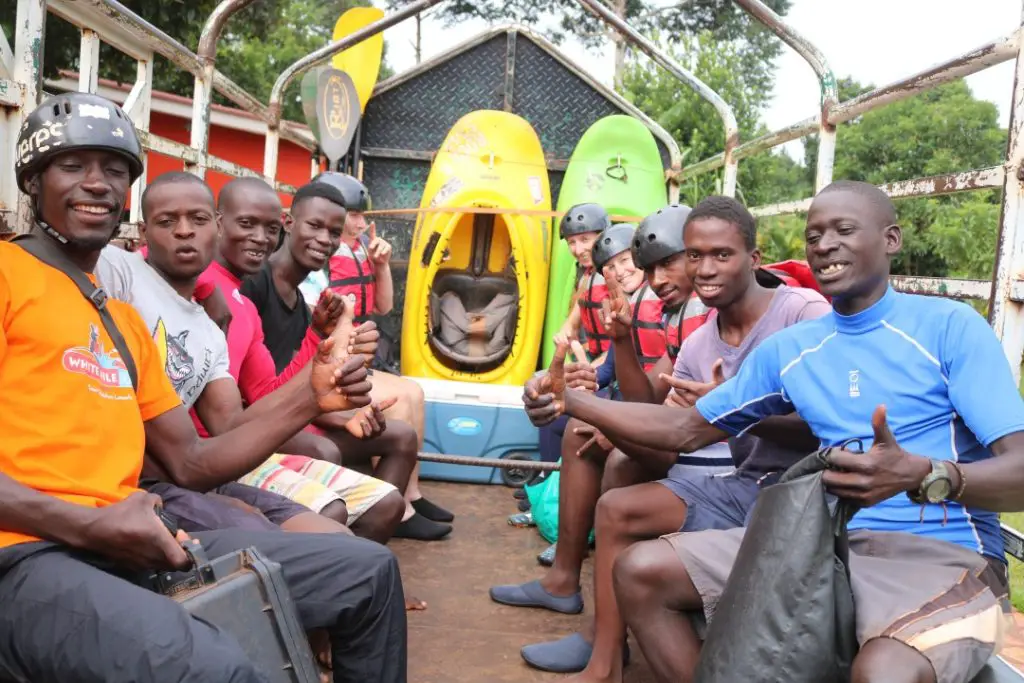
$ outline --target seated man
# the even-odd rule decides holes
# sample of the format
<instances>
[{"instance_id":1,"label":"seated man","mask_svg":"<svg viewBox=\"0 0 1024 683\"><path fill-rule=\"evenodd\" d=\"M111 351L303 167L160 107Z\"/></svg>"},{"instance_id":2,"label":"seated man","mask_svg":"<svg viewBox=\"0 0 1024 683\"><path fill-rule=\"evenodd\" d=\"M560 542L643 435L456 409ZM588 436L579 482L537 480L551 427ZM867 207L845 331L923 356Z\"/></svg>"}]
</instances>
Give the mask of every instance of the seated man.
<instances>
[{"instance_id":1,"label":"seated man","mask_svg":"<svg viewBox=\"0 0 1024 683\"><path fill-rule=\"evenodd\" d=\"M13 243L0 243L0 435L0 677L13 680L148 683L266 680L231 634L190 616L178 602L135 584L140 573L188 566L188 556L157 516L160 498L136 489L145 450L183 487L203 489L245 473L319 413L367 405L369 387L360 357L333 358L331 339L322 344L314 362L246 415L247 420L219 437L200 439L166 374L147 326L130 305L110 300L99 310L66 273L90 275L102 249L117 230L131 183L142 174L141 145L129 118L115 104L92 94L72 93L49 97L27 117L19 135L15 174L19 188L32 198L34 244L57 254L66 264L62 273ZM382 545L341 534L298 534L233 530L195 534L211 558L252 546L282 566L304 629L327 628L332 638L334 681L406 681L406 631L400 575L394 556ZM51 138L59 130L62 145L39 144Z\"/></svg>"},{"instance_id":2,"label":"seated man","mask_svg":"<svg viewBox=\"0 0 1024 683\"><path fill-rule=\"evenodd\" d=\"M832 297L833 314L776 332L749 355L736 375L701 398L689 410L617 404L613 411L582 392L543 396L541 401L594 424L611 437L623 436L648 445L691 451L729 435L741 434L766 417L798 412L826 447L859 438L868 452L835 451L823 481L830 491L863 507L850 523L850 565L859 649L851 679L860 683L968 683L998 647L1008 601L1007 567L997 512L1024 510L1024 406L997 338L981 316L968 306L951 300L898 293L889 285L890 260L903 245L892 201L879 189L863 182L837 181L820 191L809 210L805 234L807 257L824 295ZM634 545L614 565L616 596L624 616L660 681L692 681L701 645L690 617L711 614L727 580L744 531L740 528L683 533ZM634 429L642 418L645 430Z\"/></svg>"},{"instance_id":3,"label":"seated man","mask_svg":"<svg viewBox=\"0 0 1024 683\"><path fill-rule=\"evenodd\" d=\"M598 438L590 426L578 420L568 420L563 441L559 497L558 539L551 568L542 579L521 584L491 587L490 596L496 602L514 606L541 607L564 613L576 614L583 611L580 577L600 491L664 477L678 458L674 453L633 449L634 455L651 456L650 467L638 464L621 452L610 452L610 444L597 444ZM635 263L643 269L649 286L663 303L662 329L665 336L665 354L646 375L640 365L629 326L615 326L615 372L624 401L663 402L671 387L660 377L671 372L681 340L698 329L707 317L708 310L693 294L685 269L683 227L690 208L674 204L655 212L642 221L634 237L637 241L632 253ZM555 420L542 412L539 418L534 408L545 379L541 376L527 381L524 398L531 421L541 428ZM584 362L566 366L566 380L569 387L593 388L595 370ZM712 471L733 468L728 452L704 454L701 463ZM523 656L531 657L533 664L548 668L546 663L526 649ZM635 322L646 325L646 319L638 314Z\"/></svg>"},{"instance_id":4,"label":"seated man","mask_svg":"<svg viewBox=\"0 0 1024 683\"><path fill-rule=\"evenodd\" d=\"M234 379L230 374L228 348L224 333L209 319L203 309L192 301L196 279L209 265L216 250L219 233L212 191L201 179L191 173L171 172L152 180L142 196L143 225L139 228L148 246L146 259L110 245L103 249L96 268L97 279L111 297L134 305L152 332L167 373L186 408L193 409L212 435L222 434L244 418L243 404ZM303 456L287 456L296 469L320 476L306 476L273 461L261 464L254 472L273 481L278 491L292 487L305 490L311 510L350 527L355 534L384 543L391 537L404 507L401 495L393 485L335 465ZM280 503L261 504L269 491L221 481L218 493L241 498L266 514L269 508L279 515ZM269 521L286 524L295 514L294 505L284 508L285 520L268 513ZM333 328L333 320L323 330L328 335ZM249 472L243 480L258 475ZM173 514L178 508L168 505Z\"/></svg>"},{"instance_id":5,"label":"seated man","mask_svg":"<svg viewBox=\"0 0 1024 683\"><path fill-rule=\"evenodd\" d=\"M597 547L594 568L595 620L580 632L562 639L524 647L524 657L560 671L583 670L579 681L621 681L626 633L612 589L612 568L617 555L632 543L681 530L722 529L742 526L761 488L771 484L787 469L819 444L797 415L766 421L721 447L730 448L735 472L713 475L683 466L671 467L668 478L609 490L597 501L596 518ZM684 228L686 274L704 305L712 309L706 323L686 338L679 353L672 375L661 378L674 387L670 401L692 406L694 393L702 392L734 375L742 362L759 344L781 329L828 314L831 309L823 297L814 290L785 286L769 289L757 281L762 262L757 247L755 218L736 199L714 196L703 199L688 216ZM631 307L615 289L608 328L615 339L628 335Z\"/></svg>"},{"instance_id":6,"label":"seated man","mask_svg":"<svg viewBox=\"0 0 1024 683\"><path fill-rule=\"evenodd\" d=\"M322 291L329 288L338 293L355 297L357 321L366 321L373 315L385 315L392 310L394 288L390 264L392 247L386 240L377 236L375 223L367 222L366 215L372 204L368 188L357 178L343 173L327 172L314 176L313 181L331 185L342 193L346 210L341 240L330 253L328 264L310 270L298 287L302 296L310 306L314 306ZM378 369L374 381L380 396L397 396L399 400L388 416L414 426L418 439L418 449L422 451L425 437L425 396L419 383ZM448 535L443 526L423 524L423 519L442 524L452 523L454 514L424 497L419 487L419 465L417 461L405 493L408 503L406 531L420 530L420 535L430 537ZM294 339L282 338L281 359L287 362L288 354L295 351ZM275 283L290 290L280 294L290 301L292 285L278 278Z\"/></svg>"},{"instance_id":7,"label":"seated man","mask_svg":"<svg viewBox=\"0 0 1024 683\"><path fill-rule=\"evenodd\" d=\"M257 271L277 240L282 227L280 204L275 192L263 193L250 188L267 188L261 179L243 178L230 182L222 189L218 207L222 234L214 260L198 280L204 284L212 283L226 295L232 318L227 334L229 354L229 371L235 379L245 404L252 404L279 386L308 362L322 334L320 311L304 334L301 350L282 372L275 376L274 361L264 342L262 321L253 303L239 291L243 275ZM366 441L372 441L374 449L386 455L372 472L375 478L387 482L403 492L416 459L416 439L412 429L396 420L384 433L365 439L349 434L338 438L354 451L367 448ZM317 491L300 485L302 481L282 482L274 475L278 464L329 483L322 473L308 471L300 460L284 455L274 455L271 462L246 475L239 481L261 488L276 490L301 503L313 504ZM281 452L308 456L340 465L343 457L336 444L308 428L287 441ZM333 416L328 417L346 427L349 422L348 416ZM203 424L195 417L200 434L208 432Z\"/></svg>"},{"instance_id":8,"label":"seated man","mask_svg":"<svg viewBox=\"0 0 1024 683\"><path fill-rule=\"evenodd\" d=\"M284 226L285 234L282 248L276 250L257 272L246 277L238 291L252 302L259 314L268 348L277 350L276 367L284 368L303 347L303 339L314 320L297 287L309 273L327 265L327 257L338 246L347 218L342 191L329 183L311 182L302 187L303 199L296 196ZM315 421L322 434L336 443L348 467L372 469L371 457L384 455L376 469L382 479L388 480L387 472L398 458L402 458L405 488L417 463L418 436L410 423L397 416L391 422L395 432L385 438L367 439L355 438L345 429L346 419L340 416L326 416ZM227 241L239 230L232 222L232 207L241 204L254 211L274 205L277 217L282 215L276 193L259 179L222 190L222 201L226 206L224 221ZM406 504L402 521L396 532L396 536L421 540L438 540L451 533L452 525L433 521L418 513L411 504ZM388 386L377 386L377 397L406 398L404 405L409 405L408 394L403 385L416 384L403 379ZM389 452L389 442L401 438L400 453ZM233 195L240 192L254 202L239 202ZM324 290L320 296L338 295L330 290ZM398 379L378 371L375 381L385 376ZM355 313L363 309L357 299Z\"/></svg>"}]
</instances>

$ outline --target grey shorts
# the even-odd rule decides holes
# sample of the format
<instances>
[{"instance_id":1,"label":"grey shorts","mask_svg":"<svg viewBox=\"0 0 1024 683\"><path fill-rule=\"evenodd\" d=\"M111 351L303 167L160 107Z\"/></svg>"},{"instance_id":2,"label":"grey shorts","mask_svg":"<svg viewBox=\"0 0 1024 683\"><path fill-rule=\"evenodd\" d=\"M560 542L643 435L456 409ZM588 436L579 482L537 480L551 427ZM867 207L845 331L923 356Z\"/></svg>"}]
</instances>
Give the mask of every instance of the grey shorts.
<instances>
[{"instance_id":1,"label":"grey shorts","mask_svg":"<svg viewBox=\"0 0 1024 683\"><path fill-rule=\"evenodd\" d=\"M858 530L850 533L850 575L856 606L857 638L860 646L877 637L894 638L921 652L933 665L937 683L967 683L979 673L991 656L999 651L1009 627L1009 609L1006 565L960 546L907 533ZM670 534L663 537L678 554L703 601L703 622L711 621L738 552L745 529Z\"/></svg>"},{"instance_id":2,"label":"grey shorts","mask_svg":"<svg viewBox=\"0 0 1024 683\"><path fill-rule=\"evenodd\" d=\"M776 477L762 479L761 475L739 471L726 474L707 474L688 472L686 468L675 466L669 472L669 477L658 481L687 504L686 519L680 531L724 530L744 526L762 486L775 481Z\"/></svg>"},{"instance_id":3,"label":"grey shorts","mask_svg":"<svg viewBox=\"0 0 1024 683\"><path fill-rule=\"evenodd\" d=\"M276 530L280 524L303 512L309 512L308 508L274 493L235 483L230 483L216 489L215 493L238 500L259 510L263 516L253 514L216 497L182 488L166 482L147 482L142 486L148 491L161 497L165 512L177 519L179 526L188 533L229 529L238 529L252 531L263 531Z\"/></svg>"}]
</instances>

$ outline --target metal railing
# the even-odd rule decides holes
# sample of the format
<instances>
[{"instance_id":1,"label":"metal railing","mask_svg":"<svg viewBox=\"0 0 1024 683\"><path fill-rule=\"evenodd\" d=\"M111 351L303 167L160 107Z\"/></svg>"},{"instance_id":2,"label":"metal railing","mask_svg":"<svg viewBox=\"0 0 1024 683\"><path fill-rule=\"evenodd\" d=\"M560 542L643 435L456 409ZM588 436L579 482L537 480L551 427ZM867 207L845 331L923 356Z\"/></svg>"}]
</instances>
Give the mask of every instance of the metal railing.
<instances>
[{"instance_id":1,"label":"metal railing","mask_svg":"<svg viewBox=\"0 0 1024 683\"><path fill-rule=\"evenodd\" d=\"M13 47L0 35L0 133L4 146L0 158L11 161L22 116L40 99L42 51L43 26L47 10L81 28L79 90L96 90L100 40L137 60L137 78L123 107L141 132L145 149L182 158L187 169L203 177L207 168L235 176L260 175L253 170L208 154L210 103L214 89L268 125L262 175L283 192L295 191L291 186L275 182L279 141L284 138L313 151L316 143L309 131L280 119L285 86L304 71L375 34L444 0L416 0L378 21L297 61L280 74L267 107L215 69L216 40L232 14L254 0L225 0L210 14L196 54L114 0L18 0L16 24L19 28ZM1001 340L1017 380L1024 349L1024 231L1021 201L1024 148L1021 141L1024 57L1021 52L1021 29L955 58L841 103L837 98L836 81L823 53L759 0L734 0L754 19L769 28L809 64L818 78L821 98L819 115L741 143L733 111L722 97L597 0L577 0L584 7L711 104L722 118L725 135L722 153L668 173L674 192L680 180L723 168L722 193L733 195L739 160L817 132L820 139L814 187L816 192L832 181L837 126L867 112L1015 58L1016 66L1007 152L1003 166L891 182L881 186L892 198L927 197L998 187L1004 190L993 282L916 277L895 277L896 286L906 291L989 301L989 320ZM158 136L148 131L154 55L159 54L196 77L190 147ZM27 208L10 173L0 173L0 228L26 224ZM806 212L812 198L752 208L758 217ZM139 220L139 197L145 185L145 174L133 187L130 221Z\"/></svg>"}]
</instances>

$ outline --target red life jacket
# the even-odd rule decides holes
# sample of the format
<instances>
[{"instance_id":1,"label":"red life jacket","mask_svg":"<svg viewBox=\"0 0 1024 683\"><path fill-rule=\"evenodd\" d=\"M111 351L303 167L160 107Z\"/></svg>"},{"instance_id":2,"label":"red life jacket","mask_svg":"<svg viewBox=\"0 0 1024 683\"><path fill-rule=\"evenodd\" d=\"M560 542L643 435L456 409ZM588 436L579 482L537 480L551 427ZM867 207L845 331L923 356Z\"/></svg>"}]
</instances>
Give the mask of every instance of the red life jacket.
<instances>
[{"instance_id":1,"label":"red life jacket","mask_svg":"<svg viewBox=\"0 0 1024 683\"><path fill-rule=\"evenodd\" d=\"M372 264L369 261L366 246L361 239L354 249L343 241L338 250L329 260L329 287L335 292L342 295L354 294L356 301L356 320L362 322L373 312L375 297L375 278Z\"/></svg>"},{"instance_id":2,"label":"red life jacket","mask_svg":"<svg viewBox=\"0 0 1024 683\"><path fill-rule=\"evenodd\" d=\"M798 287L811 289L820 293L820 288L807 261L787 260L782 262L762 265L761 269L767 271L776 276L786 285L792 287Z\"/></svg>"},{"instance_id":3,"label":"red life jacket","mask_svg":"<svg viewBox=\"0 0 1024 683\"><path fill-rule=\"evenodd\" d=\"M664 327L664 303L645 282L630 298L632 305L632 325L633 345L641 365L645 372L650 370L666 352L667 339Z\"/></svg>"},{"instance_id":4,"label":"red life jacket","mask_svg":"<svg viewBox=\"0 0 1024 683\"><path fill-rule=\"evenodd\" d=\"M586 347L592 361L610 348L610 340L603 322L602 302L608 297L608 290L603 276L591 270L584 273L580 283L581 292L578 301L581 317L581 324L585 334Z\"/></svg>"},{"instance_id":5,"label":"red life jacket","mask_svg":"<svg viewBox=\"0 0 1024 683\"><path fill-rule=\"evenodd\" d=\"M666 312L666 320L664 330L666 341L666 352L674 366L683 341L706 321L710 311L701 301L695 292L684 304L674 311Z\"/></svg>"}]
</instances>

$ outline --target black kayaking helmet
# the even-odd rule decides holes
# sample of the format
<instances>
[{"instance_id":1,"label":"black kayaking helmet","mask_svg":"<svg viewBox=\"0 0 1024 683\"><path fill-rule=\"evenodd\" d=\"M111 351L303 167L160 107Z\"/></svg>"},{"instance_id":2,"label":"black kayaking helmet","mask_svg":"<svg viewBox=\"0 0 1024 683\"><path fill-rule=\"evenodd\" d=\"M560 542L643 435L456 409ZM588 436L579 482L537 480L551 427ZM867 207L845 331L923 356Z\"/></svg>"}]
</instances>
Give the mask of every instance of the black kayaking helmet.
<instances>
[{"instance_id":1,"label":"black kayaking helmet","mask_svg":"<svg viewBox=\"0 0 1024 683\"><path fill-rule=\"evenodd\" d=\"M369 190L363 183L353 176L344 173L327 171L317 175L310 181L331 185L340 191L344 200L345 208L350 212L362 213L371 210L372 204Z\"/></svg>"},{"instance_id":2,"label":"black kayaking helmet","mask_svg":"<svg viewBox=\"0 0 1024 683\"><path fill-rule=\"evenodd\" d=\"M17 185L22 192L28 194L28 181L44 170L56 156L74 150L104 150L120 154L129 164L130 181L134 182L143 173L142 147L133 123L118 105L100 96L88 93L70 92L49 97L27 116L20 131L16 149L15 170Z\"/></svg>"},{"instance_id":3,"label":"black kayaking helmet","mask_svg":"<svg viewBox=\"0 0 1024 683\"><path fill-rule=\"evenodd\" d=\"M684 226L691 209L685 205L673 204L660 209L644 218L635 232L632 247L632 254L636 266L645 270L650 268L656 263L670 256L683 252L685 248L683 237Z\"/></svg>"},{"instance_id":4,"label":"black kayaking helmet","mask_svg":"<svg viewBox=\"0 0 1024 683\"><path fill-rule=\"evenodd\" d=\"M574 206L567 210L559 224L560 236L563 240L570 236L590 232L602 232L610 227L611 223L607 213L603 207L596 203L583 203Z\"/></svg>"},{"instance_id":5,"label":"black kayaking helmet","mask_svg":"<svg viewBox=\"0 0 1024 683\"><path fill-rule=\"evenodd\" d=\"M599 271L613 258L624 251L630 250L637 225L632 223L619 223L611 226L600 234L592 249L592 259L595 269Z\"/></svg>"}]
</instances>

